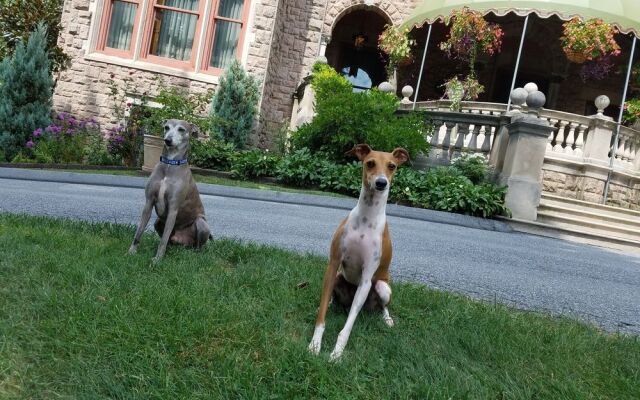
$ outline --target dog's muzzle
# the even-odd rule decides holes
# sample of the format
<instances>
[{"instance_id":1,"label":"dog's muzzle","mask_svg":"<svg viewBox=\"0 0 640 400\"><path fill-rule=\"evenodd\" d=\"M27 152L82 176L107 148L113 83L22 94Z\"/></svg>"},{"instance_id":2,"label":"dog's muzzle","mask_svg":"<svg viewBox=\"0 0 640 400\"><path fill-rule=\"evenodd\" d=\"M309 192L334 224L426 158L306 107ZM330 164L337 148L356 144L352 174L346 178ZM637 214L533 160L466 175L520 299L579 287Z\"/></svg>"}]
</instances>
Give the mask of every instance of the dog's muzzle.
<instances>
[{"instance_id":1,"label":"dog's muzzle","mask_svg":"<svg viewBox=\"0 0 640 400\"><path fill-rule=\"evenodd\" d=\"M388 183L387 179L383 178L377 178L375 181L375 186L376 190L381 191L385 190L388 184Z\"/></svg>"}]
</instances>

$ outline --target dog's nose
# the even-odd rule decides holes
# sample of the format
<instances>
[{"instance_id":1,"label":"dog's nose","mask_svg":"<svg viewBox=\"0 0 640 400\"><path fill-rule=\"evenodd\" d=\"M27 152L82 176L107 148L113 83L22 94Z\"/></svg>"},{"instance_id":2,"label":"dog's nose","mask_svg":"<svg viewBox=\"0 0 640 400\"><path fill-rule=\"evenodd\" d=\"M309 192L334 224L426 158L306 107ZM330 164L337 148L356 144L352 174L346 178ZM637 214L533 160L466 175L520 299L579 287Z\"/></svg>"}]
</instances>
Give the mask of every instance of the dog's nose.
<instances>
[{"instance_id":1,"label":"dog's nose","mask_svg":"<svg viewBox=\"0 0 640 400\"><path fill-rule=\"evenodd\" d=\"M377 178L375 182L375 186L377 190L384 190L387 186L388 183L386 179L382 178Z\"/></svg>"},{"instance_id":2,"label":"dog's nose","mask_svg":"<svg viewBox=\"0 0 640 400\"><path fill-rule=\"evenodd\" d=\"M170 138L166 138L165 140L164 138L164 141L167 146L171 146L172 144L172 140Z\"/></svg>"}]
</instances>

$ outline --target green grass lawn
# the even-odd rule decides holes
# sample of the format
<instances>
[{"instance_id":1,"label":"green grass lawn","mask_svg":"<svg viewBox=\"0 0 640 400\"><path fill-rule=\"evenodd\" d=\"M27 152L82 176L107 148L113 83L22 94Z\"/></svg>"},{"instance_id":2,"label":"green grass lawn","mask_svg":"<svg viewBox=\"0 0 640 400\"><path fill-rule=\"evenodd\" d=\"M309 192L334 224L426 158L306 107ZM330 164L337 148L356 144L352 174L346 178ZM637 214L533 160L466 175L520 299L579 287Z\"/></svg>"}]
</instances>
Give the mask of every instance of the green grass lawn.
<instances>
[{"instance_id":1,"label":"green grass lawn","mask_svg":"<svg viewBox=\"0 0 640 400\"><path fill-rule=\"evenodd\" d=\"M196 182L200 183L220 185L255 189L276 191L293 193L310 194L326 196L347 198L347 196L341 194L317 190L305 189L298 189L278 184L268 183L262 183L251 181L234 179L212 176L207 176L194 173L193 175ZM51 171L61 172L59 171L69 172L95 174L117 175L136 176L144 176L141 171L123 170L95 169L86 170L80 169L52 169Z\"/></svg>"},{"instance_id":2,"label":"green grass lawn","mask_svg":"<svg viewBox=\"0 0 640 400\"><path fill-rule=\"evenodd\" d=\"M171 247L161 265L151 266L159 238L147 233L136 256L125 255L134 232L132 227L104 224L94 224L0 214L0 398L71 399L183 399L355 398L388 399L636 399L640 398L640 338L608 334L580 323L473 301L413 284L395 284L391 312L397 326L388 329L378 314L361 313L341 362L332 365L327 358L347 315L334 309L329 314L322 353L318 358L307 353L317 307L325 259L226 240L213 241L201 252Z\"/></svg>"}]
</instances>

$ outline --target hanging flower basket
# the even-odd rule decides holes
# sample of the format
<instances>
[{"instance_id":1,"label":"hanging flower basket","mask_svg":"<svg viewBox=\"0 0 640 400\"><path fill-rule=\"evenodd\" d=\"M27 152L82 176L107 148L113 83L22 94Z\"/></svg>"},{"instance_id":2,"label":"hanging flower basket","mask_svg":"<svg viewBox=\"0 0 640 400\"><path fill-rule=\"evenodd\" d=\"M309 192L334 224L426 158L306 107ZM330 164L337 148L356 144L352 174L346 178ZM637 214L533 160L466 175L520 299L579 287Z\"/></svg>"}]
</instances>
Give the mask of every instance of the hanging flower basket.
<instances>
[{"instance_id":1,"label":"hanging flower basket","mask_svg":"<svg viewBox=\"0 0 640 400\"><path fill-rule=\"evenodd\" d=\"M587 57L584 53L576 51L569 49L565 49L565 54L567 58L570 62L578 64L582 64L586 62L587 61Z\"/></svg>"},{"instance_id":2,"label":"hanging flower basket","mask_svg":"<svg viewBox=\"0 0 640 400\"><path fill-rule=\"evenodd\" d=\"M615 39L615 35L618 31L615 27L602 21L601 19L591 19L584 22L577 17L563 24L563 35L560 40L564 52L569 60L574 63L581 64L587 61L593 61L609 55L616 56L620 54L620 48Z\"/></svg>"},{"instance_id":3,"label":"hanging flower basket","mask_svg":"<svg viewBox=\"0 0 640 400\"><path fill-rule=\"evenodd\" d=\"M379 49L387 55L389 60L387 69L390 76L398 66L403 66L400 64L408 62L407 65L413 62L412 49L415 44L415 40L411 39L409 35L410 32L408 28L401 29L392 25L387 25L379 38L378 45Z\"/></svg>"},{"instance_id":4,"label":"hanging flower basket","mask_svg":"<svg viewBox=\"0 0 640 400\"><path fill-rule=\"evenodd\" d=\"M411 56L410 56L399 60L397 65L400 67L405 67L410 65L413 64L414 60L415 59Z\"/></svg>"}]
</instances>

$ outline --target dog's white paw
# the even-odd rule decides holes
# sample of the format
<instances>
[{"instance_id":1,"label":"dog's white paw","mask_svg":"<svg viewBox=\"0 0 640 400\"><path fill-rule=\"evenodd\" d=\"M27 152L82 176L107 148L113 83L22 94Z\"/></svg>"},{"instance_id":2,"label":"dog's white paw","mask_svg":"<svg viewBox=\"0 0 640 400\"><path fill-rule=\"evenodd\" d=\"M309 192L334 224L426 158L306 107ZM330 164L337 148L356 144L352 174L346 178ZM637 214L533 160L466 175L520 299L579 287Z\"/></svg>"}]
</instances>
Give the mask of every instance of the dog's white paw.
<instances>
[{"instance_id":1,"label":"dog's white paw","mask_svg":"<svg viewBox=\"0 0 640 400\"><path fill-rule=\"evenodd\" d=\"M160 256L154 256L152 259L152 263L153 265L157 265L162 261L162 257Z\"/></svg>"},{"instance_id":2,"label":"dog's white paw","mask_svg":"<svg viewBox=\"0 0 640 400\"><path fill-rule=\"evenodd\" d=\"M394 320L390 317L386 317L385 316L384 321L388 327L394 327Z\"/></svg>"},{"instance_id":3,"label":"dog's white paw","mask_svg":"<svg viewBox=\"0 0 640 400\"><path fill-rule=\"evenodd\" d=\"M343 353L343 349L336 347L332 352L330 355L330 362L338 362L340 359Z\"/></svg>"},{"instance_id":4,"label":"dog's white paw","mask_svg":"<svg viewBox=\"0 0 640 400\"><path fill-rule=\"evenodd\" d=\"M317 355L320 353L321 347L321 341L317 340L314 338L313 338L310 343L308 347L309 352L310 352L315 355Z\"/></svg>"},{"instance_id":5,"label":"dog's white paw","mask_svg":"<svg viewBox=\"0 0 640 400\"><path fill-rule=\"evenodd\" d=\"M137 253L137 249L136 247L132 245L129 249L128 252L129 255L133 255Z\"/></svg>"}]
</instances>

